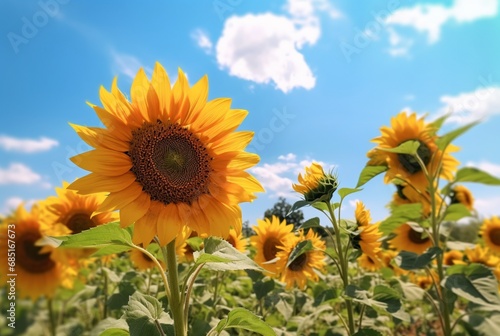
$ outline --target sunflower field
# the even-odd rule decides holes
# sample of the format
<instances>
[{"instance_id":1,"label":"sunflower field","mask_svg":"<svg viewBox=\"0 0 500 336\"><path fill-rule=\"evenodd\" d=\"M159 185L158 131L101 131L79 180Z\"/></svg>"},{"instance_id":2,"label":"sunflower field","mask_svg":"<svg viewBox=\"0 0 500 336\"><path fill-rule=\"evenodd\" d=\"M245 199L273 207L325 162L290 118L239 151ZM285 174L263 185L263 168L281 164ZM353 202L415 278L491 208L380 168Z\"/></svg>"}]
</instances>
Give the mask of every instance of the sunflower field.
<instances>
[{"instance_id":1,"label":"sunflower field","mask_svg":"<svg viewBox=\"0 0 500 336\"><path fill-rule=\"evenodd\" d=\"M90 104L104 127L70 125L92 149L72 157L73 162L90 173L70 183L65 182L55 190L56 194L34 204L28 211L23 204L2 219L0 230L1 335L93 335L97 336L154 335L196 336L235 335L348 335L367 336L390 335L498 335L500 331L500 217L481 218L475 210L473 196L463 183L500 184L500 179L472 166L461 167L452 154L458 150L453 141L476 125L477 121L445 133L440 130L448 115L431 121L414 113L400 112L381 128L355 186L340 186L337 174L314 162L298 175L292 187L301 199L292 205L290 213L309 206L322 217L307 218L298 228L279 217L265 218L252 225L253 233L243 236L240 202L252 202L264 187L247 170L258 163L259 155L245 151L254 132L236 130L249 112L231 108L230 98L208 99L208 80L206 76L191 86L182 70L173 84L161 64L157 63L150 79L142 68L134 78L129 100L113 80L110 91L101 87L99 105ZM365 184L382 182L394 186L394 198L386 200L391 213L381 222L373 222L370 211L361 200L356 202L354 214L343 214L343 202L361 191ZM473 234L465 241L459 231L465 227Z\"/></svg>"}]
</instances>

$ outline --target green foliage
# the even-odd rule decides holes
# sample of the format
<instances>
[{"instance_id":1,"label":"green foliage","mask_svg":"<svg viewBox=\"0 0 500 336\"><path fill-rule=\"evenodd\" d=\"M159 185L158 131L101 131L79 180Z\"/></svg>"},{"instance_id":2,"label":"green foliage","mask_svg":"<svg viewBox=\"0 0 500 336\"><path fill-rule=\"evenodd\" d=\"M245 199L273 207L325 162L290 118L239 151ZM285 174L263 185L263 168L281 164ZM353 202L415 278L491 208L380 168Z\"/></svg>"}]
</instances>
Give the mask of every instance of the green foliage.
<instances>
[{"instance_id":1,"label":"green foliage","mask_svg":"<svg viewBox=\"0 0 500 336\"><path fill-rule=\"evenodd\" d=\"M217 271L240 270L249 269L262 270L253 260L233 247L231 244L224 240L214 237L209 237L204 240L204 248L202 251L194 253L195 260L195 264L198 265L204 264L204 267L208 269Z\"/></svg>"},{"instance_id":2,"label":"green foliage","mask_svg":"<svg viewBox=\"0 0 500 336\"><path fill-rule=\"evenodd\" d=\"M400 268L407 270L414 270L423 269L427 267L438 255L442 254L442 250L438 247L435 246L428 249L422 254L417 254L413 252L405 251L400 251L396 260Z\"/></svg>"},{"instance_id":3,"label":"green foliage","mask_svg":"<svg viewBox=\"0 0 500 336\"><path fill-rule=\"evenodd\" d=\"M131 336L151 335L152 336L156 335L161 336L159 328L168 335L173 335L173 328L172 330L173 321L168 314L164 312L161 303L154 297L136 292L131 296L126 310L124 316L129 327L129 331Z\"/></svg>"},{"instance_id":4,"label":"green foliage","mask_svg":"<svg viewBox=\"0 0 500 336\"><path fill-rule=\"evenodd\" d=\"M217 325L215 329L219 334L223 330L232 328L241 329L257 333L264 336L275 336L276 334L272 328L253 313L243 308L235 308L228 314L227 318L222 319Z\"/></svg>"},{"instance_id":5,"label":"green foliage","mask_svg":"<svg viewBox=\"0 0 500 336\"><path fill-rule=\"evenodd\" d=\"M454 204L452 204L447 207L444 216L443 220L446 221L456 221L462 219L462 218L470 216L471 214L467 207L462 204L458 203Z\"/></svg>"},{"instance_id":6,"label":"green foliage","mask_svg":"<svg viewBox=\"0 0 500 336\"><path fill-rule=\"evenodd\" d=\"M358 181L356 185L356 189L362 186L378 175L388 170L388 166L368 166L368 165L364 167L359 176Z\"/></svg>"},{"instance_id":7,"label":"green foliage","mask_svg":"<svg viewBox=\"0 0 500 336\"><path fill-rule=\"evenodd\" d=\"M446 148L451 142L474 126L478 124L480 122L474 122L469 124L468 124L443 135L439 137L436 141L437 147L441 150L445 150Z\"/></svg>"},{"instance_id":8,"label":"green foliage","mask_svg":"<svg viewBox=\"0 0 500 336\"><path fill-rule=\"evenodd\" d=\"M379 229L382 233L387 234L391 233L397 228L404 223L412 221L412 222L416 221L421 218L422 214L422 205L419 203L414 203L410 204L406 204L395 206L391 209L391 214L385 219L380 223Z\"/></svg>"},{"instance_id":9,"label":"green foliage","mask_svg":"<svg viewBox=\"0 0 500 336\"><path fill-rule=\"evenodd\" d=\"M311 241L309 240L305 240L300 242L295 246L291 252L287 262L286 267L288 267L299 257L303 254L314 249L314 247Z\"/></svg>"},{"instance_id":10,"label":"green foliage","mask_svg":"<svg viewBox=\"0 0 500 336\"><path fill-rule=\"evenodd\" d=\"M273 215L279 218L280 222L286 220L288 224L292 224L296 228L303 224L304 220L304 216L302 211L298 211L299 208L292 208L292 205L286 202L286 198L280 197L277 203L270 209L266 210L264 214L264 218L271 219Z\"/></svg>"}]
</instances>

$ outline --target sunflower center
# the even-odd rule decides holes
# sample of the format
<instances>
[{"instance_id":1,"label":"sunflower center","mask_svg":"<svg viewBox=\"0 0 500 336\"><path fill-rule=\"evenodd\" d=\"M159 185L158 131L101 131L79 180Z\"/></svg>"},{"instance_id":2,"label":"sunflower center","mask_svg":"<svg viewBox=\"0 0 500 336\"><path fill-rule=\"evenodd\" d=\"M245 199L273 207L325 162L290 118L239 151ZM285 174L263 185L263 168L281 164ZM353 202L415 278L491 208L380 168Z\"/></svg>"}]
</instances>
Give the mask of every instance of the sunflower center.
<instances>
[{"instance_id":1,"label":"sunflower center","mask_svg":"<svg viewBox=\"0 0 500 336\"><path fill-rule=\"evenodd\" d=\"M422 238L422 233L410 228L410 229L408 232L408 237L410 241L416 244L423 244L427 243L430 239L429 237Z\"/></svg>"},{"instance_id":2,"label":"sunflower center","mask_svg":"<svg viewBox=\"0 0 500 336\"><path fill-rule=\"evenodd\" d=\"M264 242L263 249L263 254L266 261L269 261L275 259L276 257L277 252L279 251L278 246L280 245L280 241L278 239L274 238L269 238Z\"/></svg>"},{"instance_id":3,"label":"sunflower center","mask_svg":"<svg viewBox=\"0 0 500 336\"><path fill-rule=\"evenodd\" d=\"M299 271L303 269L307 262L307 253L303 253L293 260L293 261L288 267L290 270L295 271Z\"/></svg>"},{"instance_id":4,"label":"sunflower center","mask_svg":"<svg viewBox=\"0 0 500 336\"><path fill-rule=\"evenodd\" d=\"M411 174L417 173L422 170L422 169L415 156L408 154L397 154L398 160L405 170ZM418 155L426 167L430 161L431 157L431 151L429 147L424 143L420 140L414 139L414 140L419 142L420 146L417 150ZM407 140L410 141L412 140Z\"/></svg>"},{"instance_id":5,"label":"sunflower center","mask_svg":"<svg viewBox=\"0 0 500 336\"><path fill-rule=\"evenodd\" d=\"M44 273L50 270L56 266L55 262L50 258L51 254L50 252L41 254L39 253L42 247L36 246L35 243L37 240L41 238L41 234L31 233L20 236L19 250L19 257L15 259L19 265L27 272L36 274L40 273Z\"/></svg>"},{"instance_id":6,"label":"sunflower center","mask_svg":"<svg viewBox=\"0 0 500 336\"><path fill-rule=\"evenodd\" d=\"M492 243L497 246L500 246L500 228L495 228L491 230L489 234L489 237Z\"/></svg>"},{"instance_id":7,"label":"sunflower center","mask_svg":"<svg viewBox=\"0 0 500 336\"><path fill-rule=\"evenodd\" d=\"M83 213L75 213L70 217L66 223L66 226L71 230L73 234L76 234L96 226L96 225L91 219L89 214Z\"/></svg>"},{"instance_id":8,"label":"sunflower center","mask_svg":"<svg viewBox=\"0 0 500 336\"><path fill-rule=\"evenodd\" d=\"M209 176L212 171L210 163L212 159L203 143L189 130L176 124L166 124L159 121L152 123L145 123L138 129L132 132L132 137L129 155L132 162L131 170L135 175L137 180L151 199L165 204L185 202L189 204L197 199L200 195L208 193Z\"/></svg>"}]
</instances>

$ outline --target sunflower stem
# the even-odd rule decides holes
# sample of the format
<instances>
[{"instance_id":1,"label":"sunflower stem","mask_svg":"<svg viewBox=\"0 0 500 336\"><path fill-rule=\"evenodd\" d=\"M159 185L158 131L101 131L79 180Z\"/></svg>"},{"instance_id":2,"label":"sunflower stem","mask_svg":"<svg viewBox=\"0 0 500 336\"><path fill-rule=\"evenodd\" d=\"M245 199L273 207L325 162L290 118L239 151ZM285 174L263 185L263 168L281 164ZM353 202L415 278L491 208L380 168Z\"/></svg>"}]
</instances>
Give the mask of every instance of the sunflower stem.
<instances>
[{"instance_id":1,"label":"sunflower stem","mask_svg":"<svg viewBox=\"0 0 500 336\"><path fill-rule=\"evenodd\" d=\"M170 303L170 298L171 296L169 284L168 280L166 276L166 272L156 257L152 255L149 251L139 246L135 245L132 246L132 247L139 250L140 251L146 255L154 262L156 266L159 270L163 280L165 287L165 292L167 297ZM164 260L166 260L166 257L164 253ZM162 251L163 253L163 249L162 247Z\"/></svg>"},{"instance_id":2,"label":"sunflower stem","mask_svg":"<svg viewBox=\"0 0 500 336\"><path fill-rule=\"evenodd\" d=\"M56 336L56 324L54 311L53 306L53 302L52 298L48 298L47 301L49 315L50 329L51 336Z\"/></svg>"},{"instance_id":3,"label":"sunflower stem","mask_svg":"<svg viewBox=\"0 0 500 336\"><path fill-rule=\"evenodd\" d=\"M162 252L167 263L168 273L167 277L170 289L170 299L169 304L174 323L175 336L187 336L187 331L184 313L184 304L181 299L178 275L178 269L176 253L175 239L162 248Z\"/></svg>"},{"instance_id":4,"label":"sunflower stem","mask_svg":"<svg viewBox=\"0 0 500 336\"><path fill-rule=\"evenodd\" d=\"M348 274L348 269L347 250L345 256L342 246L342 241L340 235L340 228L335 216L334 211L330 203L331 202L326 202L331 218L335 233L337 254L339 258L340 270L343 282L344 292L347 287L349 283ZM355 330L352 301L349 299L344 300L346 303L348 318L349 333L350 335L354 334Z\"/></svg>"}]
</instances>

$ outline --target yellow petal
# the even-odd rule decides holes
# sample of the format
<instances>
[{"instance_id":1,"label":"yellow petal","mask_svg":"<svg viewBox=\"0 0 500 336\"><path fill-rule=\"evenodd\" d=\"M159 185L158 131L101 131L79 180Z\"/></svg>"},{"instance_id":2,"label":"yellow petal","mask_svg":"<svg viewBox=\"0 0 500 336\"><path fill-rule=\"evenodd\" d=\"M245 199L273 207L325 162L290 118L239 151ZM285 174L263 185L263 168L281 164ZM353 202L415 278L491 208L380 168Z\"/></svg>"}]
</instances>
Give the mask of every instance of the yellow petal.
<instances>
[{"instance_id":1,"label":"yellow petal","mask_svg":"<svg viewBox=\"0 0 500 336\"><path fill-rule=\"evenodd\" d=\"M72 124L70 122L70 125L76 132L86 143L95 148L105 148L121 152L125 152L129 150L130 145L126 142L112 136L108 130L100 128L94 127L88 127Z\"/></svg>"},{"instance_id":2,"label":"yellow petal","mask_svg":"<svg viewBox=\"0 0 500 336\"><path fill-rule=\"evenodd\" d=\"M151 82L157 94L157 97L159 102L159 106L161 111L166 111L166 108L170 106L171 92L171 85L167 74L165 70L161 64L157 62L154 69Z\"/></svg>"},{"instance_id":3,"label":"yellow petal","mask_svg":"<svg viewBox=\"0 0 500 336\"><path fill-rule=\"evenodd\" d=\"M138 198L127 205L120 209L120 223L121 227L126 227L132 224L142 217L148 212L150 205L150 197L145 193L141 193Z\"/></svg>"},{"instance_id":4,"label":"yellow petal","mask_svg":"<svg viewBox=\"0 0 500 336\"><path fill-rule=\"evenodd\" d=\"M132 168L132 163L130 157L125 154L111 150L100 148L101 149L92 150L75 156L71 158L71 161L83 169L107 176L117 176L122 175Z\"/></svg>"},{"instance_id":5,"label":"yellow petal","mask_svg":"<svg viewBox=\"0 0 500 336\"><path fill-rule=\"evenodd\" d=\"M183 225L179 213L177 206L174 204L169 204L163 208L157 222L157 231L161 246L165 246L178 236L181 232Z\"/></svg>"},{"instance_id":6,"label":"yellow petal","mask_svg":"<svg viewBox=\"0 0 500 336\"><path fill-rule=\"evenodd\" d=\"M142 192L142 187L138 182L133 182L132 184L122 190L115 192L110 193L100 205L94 213L97 214L103 212L112 211L122 208L136 199L137 199Z\"/></svg>"},{"instance_id":7,"label":"yellow petal","mask_svg":"<svg viewBox=\"0 0 500 336\"><path fill-rule=\"evenodd\" d=\"M133 183L136 179L135 175L130 172L128 172L120 176L104 176L99 174L93 173L87 175L83 177L78 179L69 185L67 189L77 190L79 194L90 194L98 192L116 192L124 189Z\"/></svg>"}]
</instances>

